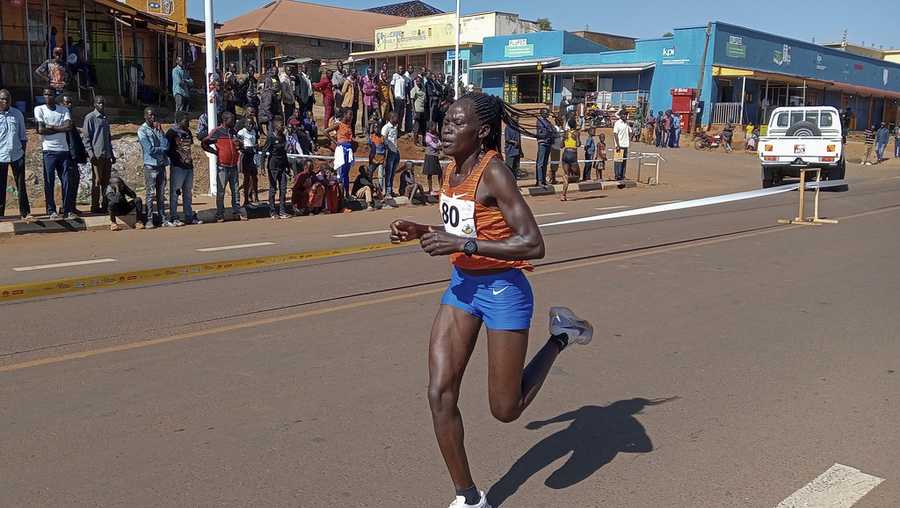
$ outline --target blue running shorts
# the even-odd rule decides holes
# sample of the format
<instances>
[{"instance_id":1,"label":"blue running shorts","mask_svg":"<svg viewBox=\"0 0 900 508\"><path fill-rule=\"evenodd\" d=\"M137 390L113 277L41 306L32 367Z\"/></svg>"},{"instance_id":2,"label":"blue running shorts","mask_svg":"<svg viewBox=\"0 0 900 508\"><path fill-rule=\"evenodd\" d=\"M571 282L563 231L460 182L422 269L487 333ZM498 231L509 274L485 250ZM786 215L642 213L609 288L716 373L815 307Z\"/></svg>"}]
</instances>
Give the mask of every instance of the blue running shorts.
<instances>
[{"instance_id":1,"label":"blue running shorts","mask_svg":"<svg viewBox=\"0 0 900 508\"><path fill-rule=\"evenodd\" d=\"M526 330L530 328L534 304L534 299L532 289L525 275L518 268L482 275L474 275L470 272L465 272L454 266L452 270L450 283L441 300L441 304L456 307L482 320L489 330Z\"/></svg>"}]
</instances>

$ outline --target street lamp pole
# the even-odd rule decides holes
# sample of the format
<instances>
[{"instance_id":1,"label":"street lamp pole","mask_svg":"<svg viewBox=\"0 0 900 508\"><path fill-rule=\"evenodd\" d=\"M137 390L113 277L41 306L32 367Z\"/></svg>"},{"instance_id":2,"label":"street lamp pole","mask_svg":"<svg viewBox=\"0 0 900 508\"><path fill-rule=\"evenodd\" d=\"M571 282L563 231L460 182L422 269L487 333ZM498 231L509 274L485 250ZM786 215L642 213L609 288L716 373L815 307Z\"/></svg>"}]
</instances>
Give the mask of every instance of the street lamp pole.
<instances>
[{"instance_id":1,"label":"street lamp pole","mask_svg":"<svg viewBox=\"0 0 900 508\"><path fill-rule=\"evenodd\" d=\"M217 49L215 41L213 13L213 0L204 0L205 19L206 71L206 95L208 126L211 131L218 124L217 120L216 99L212 92L212 77L216 71L215 64ZM215 155L211 154L207 154L209 159L209 196L215 196L217 191L217 159Z\"/></svg>"},{"instance_id":2,"label":"street lamp pole","mask_svg":"<svg viewBox=\"0 0 900 508\"><path fill-rule=\"evenodd\" d=\"M460 22L460 0L456 0L456 36L455 43L454 66L454 99L458 99L460 91L459 88L459 83L460 75L459 77L460 57L460 33L461 29Z\"/></svg>"}]
</instances>

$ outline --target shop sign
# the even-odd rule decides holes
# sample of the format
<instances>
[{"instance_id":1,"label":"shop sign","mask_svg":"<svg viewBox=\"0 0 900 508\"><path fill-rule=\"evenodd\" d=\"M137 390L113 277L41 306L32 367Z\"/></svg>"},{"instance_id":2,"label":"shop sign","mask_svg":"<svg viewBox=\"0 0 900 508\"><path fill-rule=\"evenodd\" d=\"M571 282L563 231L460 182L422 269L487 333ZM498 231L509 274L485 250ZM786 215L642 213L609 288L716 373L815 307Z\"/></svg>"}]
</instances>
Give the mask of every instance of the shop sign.
<instances>
[{"instance_id":1,"label":"shop sign","mask_svg":"<svg viewBox=\"0 0 900 508\"><path fill-rule=\"evenodd\" d=\"M773 62L779 66L791 64L791 48L788 44L784 44L781 50L774 50L773 55Z\"/></svg>"},{"instance_id":2,"label":"shop sign","mask_svg":"<svg viewBox=\"0 0 900 508\"><path fill-rule=\"evenodd\" d=\"M528 39L510 39L504 49L504 57L509 58L534 56L534 45L528 43Z\"/></svg>"},{"instance_id":3,"label":"shop sign","mask_svg":"<svg viewBox=\"0 0 900 508\"><path fill-rule=\"evenodd\" d=\"M671 57L675 55L675 49L674 47L672 48L663 48L662 52L662 56L665 57Z\"/></svg>"},{"instance_id":4,"label":"shop sign","mask_svg":"<svg viewBox=\"0 0 900 508\"><path fill-rule=\"evenodd\" d=\"M826 70L827 68L823 63L823 58L821 54L817 54L816 59L816 69L822 71L822 70Z\"/></svg>"},{"instance_id":5,"label":"shop sign","mask_svg":"<svg viewBox=\"0 0 900 508\"><path fill-rule=\"evenodd\" d=\"M681 65L688 64L690 63L690 59L667 59L669 60L665 60L661 61L662 65Z\"/></svg>"},{"instance_id":6,"label":"shop sign","mask_svg":"<svg viewBox=\"0 0 900 508\"><path fill-rule=\"evenodd\" d=\"M741 36L730 36L726 48L726 55L731 58L737 58L744 59L746 56L746 47Z\"/></svg>"},{"instance_id":7,"label":"shop sign","mask_svg":"<svg viewBox=\"0 0 900 508\"><path fill-rule=\"evenodd\" d=\"M889 70L885 68L884 70L883 68L883 84L885 87L888 83L889 77Z\"/></svg>"},{"instance_id":8,"label":"shop sign","mask_svg":"<svg viewBox=\"0 0 900 508\"><path fill-rule=\"evenodd\" d=\"M857 64L853 64L853 69L857 71L861 71L864 69L864 65L859 63L855 63Z\"/></svg>"}]
</instances>

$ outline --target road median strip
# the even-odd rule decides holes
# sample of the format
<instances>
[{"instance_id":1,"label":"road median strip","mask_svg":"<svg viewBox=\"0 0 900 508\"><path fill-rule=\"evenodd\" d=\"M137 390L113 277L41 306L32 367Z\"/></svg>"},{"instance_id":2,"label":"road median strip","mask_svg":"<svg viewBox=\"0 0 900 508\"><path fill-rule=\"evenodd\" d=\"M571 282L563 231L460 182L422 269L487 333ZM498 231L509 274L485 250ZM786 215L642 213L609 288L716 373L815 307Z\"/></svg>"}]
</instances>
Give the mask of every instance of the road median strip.
<instances>
[{"instance_id":1,"label":"road median strip","mask_svg":"<svg viewBox=\"0 0 900 508\"><path fill-rule=\"evenodd\" d=\"M405 245L386 243L293 253L268 256L209 262L116 273L53 280L0 286L0 303L9 302L39 297L54 296L75 292L157 282L167 280L186 278L243 270L290 264L326 258L381 251L400 247Z\"/></svg>"}]
</instances>

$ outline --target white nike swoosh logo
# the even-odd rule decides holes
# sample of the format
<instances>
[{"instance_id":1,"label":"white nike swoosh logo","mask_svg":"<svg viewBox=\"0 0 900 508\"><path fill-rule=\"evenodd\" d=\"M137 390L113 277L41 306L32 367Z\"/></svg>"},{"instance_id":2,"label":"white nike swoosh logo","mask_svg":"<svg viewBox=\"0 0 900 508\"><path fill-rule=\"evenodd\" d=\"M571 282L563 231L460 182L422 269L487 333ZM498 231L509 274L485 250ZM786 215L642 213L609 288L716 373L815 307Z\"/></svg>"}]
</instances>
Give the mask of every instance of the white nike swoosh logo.
<instances>
[{"instance_id":1,"label":"white nike swoosh logo","mask_svg":"<svg viewBox=\"0 0 900 508\"><path fill-rule=\"evenodd\" d=\"M492 288L492 292L494 296L498 296L499 295L509 288L511 286L507 286L499 290L493 289Z\"/></svg>"},{"instance_id":2,"label":"white nike swoosh logo","mask_svg":"<svg viewBox=\"0 0 900 508\"><path fill-rule=\"evenodd\" d=\"M454 193L452 196L453 199L458 199L467 195L469 193L458 194L460 195L458 195Z\"/></svg>"}]
</instances>

